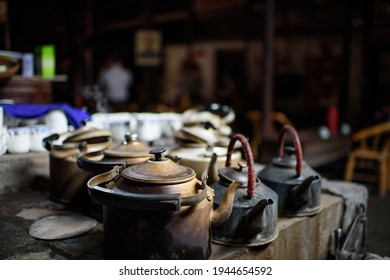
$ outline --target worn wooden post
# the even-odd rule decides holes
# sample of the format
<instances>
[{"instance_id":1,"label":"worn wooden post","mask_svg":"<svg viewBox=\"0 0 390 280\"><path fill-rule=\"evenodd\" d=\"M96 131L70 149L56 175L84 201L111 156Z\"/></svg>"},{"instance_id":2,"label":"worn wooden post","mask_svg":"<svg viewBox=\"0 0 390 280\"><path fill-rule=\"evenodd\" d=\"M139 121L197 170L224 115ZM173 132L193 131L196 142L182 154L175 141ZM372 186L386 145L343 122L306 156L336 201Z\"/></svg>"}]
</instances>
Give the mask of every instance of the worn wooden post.
<instances>
[{"instance_id":1,"label":"worn wooden post","mask_svg":"<svg viewBox=\"0 0 390 280\"><path fill-rule=\"evenodd\" d=\"M265 16L263 44L263 55L264 65L263 74L264 72L262 107L262 118L261 133L263 140L271 139L272 133L272 129L271 116L273 109L273 62L274 58L273 54L274 20L274 0L265 0Z\"/></svg>"}]
</instances>

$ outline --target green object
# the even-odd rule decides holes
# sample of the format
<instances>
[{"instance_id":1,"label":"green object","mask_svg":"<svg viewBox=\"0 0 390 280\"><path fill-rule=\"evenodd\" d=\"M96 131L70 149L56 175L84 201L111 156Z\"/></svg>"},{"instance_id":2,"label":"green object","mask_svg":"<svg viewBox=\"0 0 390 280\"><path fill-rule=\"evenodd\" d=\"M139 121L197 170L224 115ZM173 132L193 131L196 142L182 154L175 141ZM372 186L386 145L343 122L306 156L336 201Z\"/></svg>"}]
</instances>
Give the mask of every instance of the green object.
<instances>
[{"instance_id":1,"label":"green object","mask_svg":"<svg viewBox=\"0 0 390 280\"><path fill-rule=\"evenodd\" d=\"M42 77L47 78L53 78L55 75L55 46L53 45L44 45L42 46L41 47L41 73Z\"/></svg>"}]
</instances>

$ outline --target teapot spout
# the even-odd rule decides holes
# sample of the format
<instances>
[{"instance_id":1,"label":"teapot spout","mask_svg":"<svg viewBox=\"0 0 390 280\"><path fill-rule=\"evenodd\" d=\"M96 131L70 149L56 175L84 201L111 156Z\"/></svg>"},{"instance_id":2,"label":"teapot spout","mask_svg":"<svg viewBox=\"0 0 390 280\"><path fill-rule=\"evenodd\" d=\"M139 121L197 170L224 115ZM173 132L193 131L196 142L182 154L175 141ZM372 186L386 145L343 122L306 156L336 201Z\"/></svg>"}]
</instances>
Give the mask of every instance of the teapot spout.
<instances>
[{"instance_id":1,"label":"teapot spout","mask_svg":"<svg viewBox=\"0 0 390 280\"><path fill-rule=\"evenodd\" d=\"M242 183L237 181L233 181L229 186L226 191L220 203L218 208L212 211L211 216L211 227L217 226L222 224L228 220L232 212L234 200L235 193L238 188L242 185Z\"/></svg>"},{"instance_id":2,"label":"teapot spout","mask_svg":"<svg viewBox=\"0 0 390 280\"><path fill-rule=\"evenodd\" d=\"M178 164L179 164L182 158L181 158L176 155L174 156L168 156L168 158L169 158L174 162Z\"/></svg>"},{"instance_id":3,"label":"teapot spout","mask_svg":"<svg viewBox=\"0 0 390 280\"><path fill-rule=\"evenodd\" d=\"M263 231L266 227L268 223L267 215L265 215L265 211L266 206L271 205L275 202L270 198L266 199L264 198L257 203L243 218L242 222L245 229L247 233L252 234L257 234Z\"/></svg>"},{"instance_id":4,"label":"teapot spout","mask_svg":"<svg viewBox=\"0 0 390 280\"><path fill-rule=\"evenodd\" d=\"M213 153L211 157L211 159L208 168L208 172L207 172L209 176L208 179L208 185L210 185L218 181L218 168L217 163L218 155L215 153Z\"/></svg>"},{"instance_id":5,"label":"teapot spout","mask_svg":"<svg viewBox=\"0 0 390 280\"><path fill-rule=\"evenodd\" d=\"M308 177L299 185L295 186L292 190L292 201L295 206L299 207L306 204L310 203L311 199L312 199L311 192L311 187L314 181L318 180L321 178L317 175L312 175Z\"/></svg>"}]
</instances>

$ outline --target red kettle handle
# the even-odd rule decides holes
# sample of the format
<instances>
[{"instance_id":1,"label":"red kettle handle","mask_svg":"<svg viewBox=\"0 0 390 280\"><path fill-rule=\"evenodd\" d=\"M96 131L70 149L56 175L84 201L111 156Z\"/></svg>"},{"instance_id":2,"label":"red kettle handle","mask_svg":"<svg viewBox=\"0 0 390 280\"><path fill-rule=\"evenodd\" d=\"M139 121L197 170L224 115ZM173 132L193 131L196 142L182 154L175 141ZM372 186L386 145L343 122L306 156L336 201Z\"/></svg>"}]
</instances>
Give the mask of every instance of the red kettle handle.
<instances>
[{"instance_id":1,"label":"red kettle handle","mask_svg":"<svg viewBox=\"0 0 390 280\"><path fill-rule=\"evenodd\" d=\"M298 177L301 175L302 171L302 165L303 159L302 152L302 148L300 140L296 131L291 125L284 125L280 133L279 138L279 156L282 157L284 156L284 145L286 132L288 131L292 137L293 143L294 143L295 153L297 161L296 168L296 172Z\"/></svg>"},{"instance_id":2,"label":"red kettle handle","mask_svg":"<svg viewBox=\"0 0 390 280\"><path fill-rule=\"evenodd\" d=\"M249 143L246 137L241 134L237 134L233 135L229 143L226 162L226 167L231 167L231 157L233 153L234 149L234 145L236 141L240 141L243 147L245 158L247 162L248 170L248 180L247 193L249 198L252 198L255 190L256 179L254 165L254 160L251 148Z\"/></svg>"}]
</instances>

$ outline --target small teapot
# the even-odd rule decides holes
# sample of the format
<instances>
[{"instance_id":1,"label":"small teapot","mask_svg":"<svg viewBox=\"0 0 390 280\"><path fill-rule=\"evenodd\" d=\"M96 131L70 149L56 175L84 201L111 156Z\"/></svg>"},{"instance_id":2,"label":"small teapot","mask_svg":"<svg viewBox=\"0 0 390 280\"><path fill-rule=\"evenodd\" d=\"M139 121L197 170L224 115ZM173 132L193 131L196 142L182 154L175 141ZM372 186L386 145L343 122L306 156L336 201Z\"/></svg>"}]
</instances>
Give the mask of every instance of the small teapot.
<instances>
[{"instance_id":1,"label":"small teapot","mask_svg":"<svg viewBox=\"0 0 390 280\"><path fill-rule=\"evenodd\" d=\"M258 173L257 176L261 181L275 191L279 197L279 216L296 217L314 215L320 211L321 181L321 176L303 161L302 150L301 144L296 130L290 125L284 125L279 136L279 156L273 159L271 163ZM294 147L284 145L286 135L287 131L291 134L294 145Z\"/></svg>"},{"instance_id":2,"label":"small teapot","mask_svg":"<svg viewBox=\"0 0 390 280\"><path fill-rule=\"evenodd\" d=\"M216 243L233 246L257 246L266 244L272 242L278 235L277 225L278 213L278 197L275 192L263 184L256 177L254 169L254 161L250 146L246 138L240 134L235 134L231 139L228 148L226 167L218 170L219 181L211 185L215 193L214 206L218 207L224 203L222 196L225 192L227 187L233 182L240 182L241 186L236 192L234 200L232 213L228 220L222 225L214 228L212 234L212 239ZM239 163L239 168L231 168L231 156L234 145L237 140L241 142L248 167L246 172L246 164L242 162Z\"/></svg>"}]
</instances>

